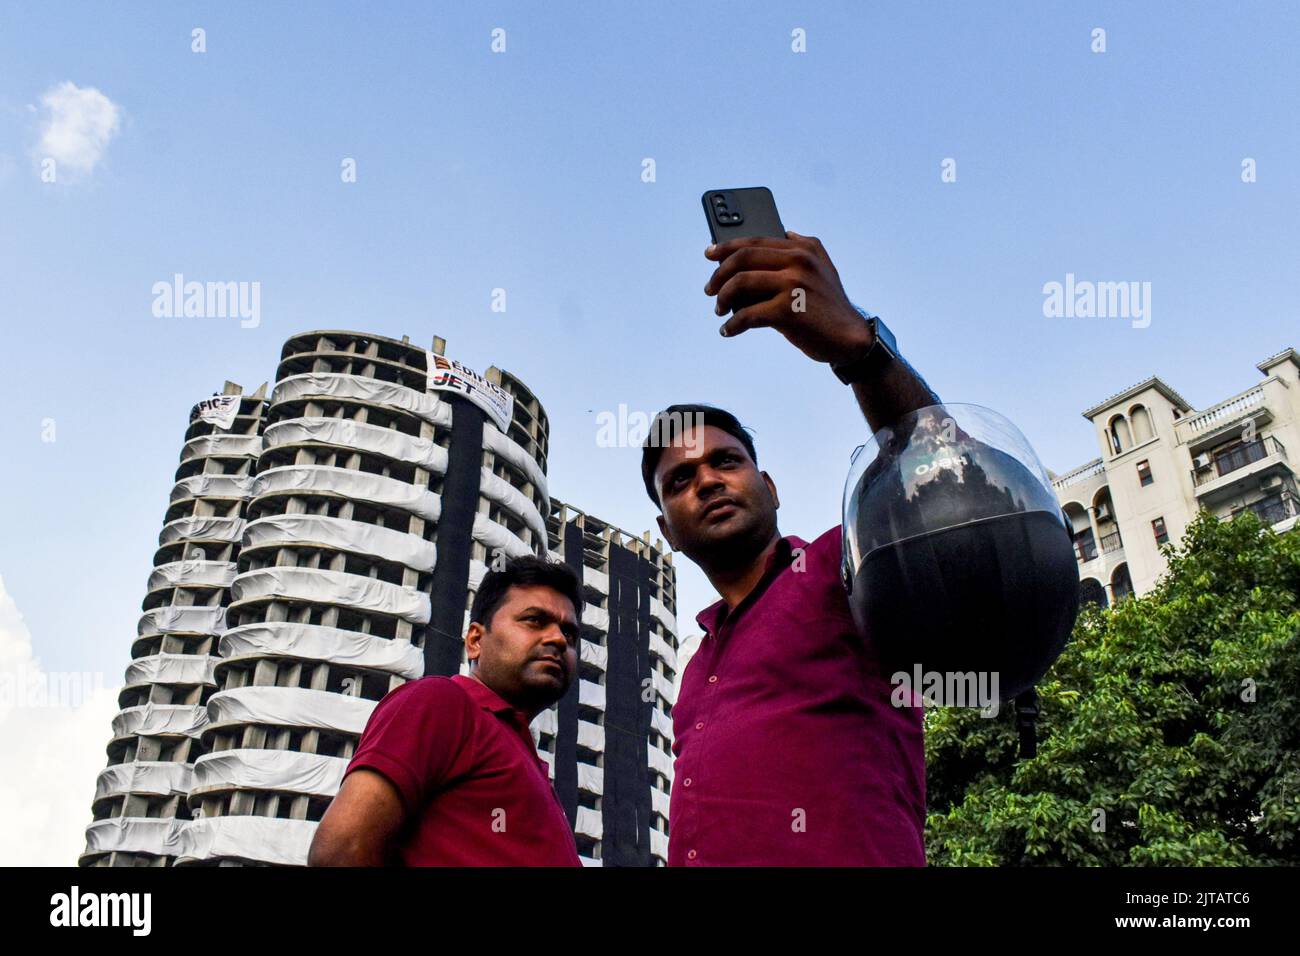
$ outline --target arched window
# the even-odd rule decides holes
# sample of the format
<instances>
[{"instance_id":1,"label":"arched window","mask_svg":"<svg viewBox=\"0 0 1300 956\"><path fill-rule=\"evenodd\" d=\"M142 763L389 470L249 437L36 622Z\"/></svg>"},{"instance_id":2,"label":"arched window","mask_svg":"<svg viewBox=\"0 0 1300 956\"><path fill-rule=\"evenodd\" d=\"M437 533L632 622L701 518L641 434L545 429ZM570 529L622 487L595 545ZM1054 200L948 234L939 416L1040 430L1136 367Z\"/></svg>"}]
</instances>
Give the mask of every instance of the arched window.
<instances>
[{"instance_id":1,"label":"arched window","mask_svg":"<svg viewBox=\"0 0 1300 956\"><path fill-rule=\"evenodd\" d=\"M1085 578L1080 581L1079 594L1080 605L1091 603L1096 604L1104 608L1108 606L1106 590L1100 582L1093 578Z\"/></svg>"},{"instance_id":2,"label":"arched window","mask_svg":"<svg viewBox=\"0 0 1300 956\"><path fill-rule=\"evenodd\" d=\"M1121 415L1116 415L1110 420L1107 431L1113 454L1117 455L1131 447L1133 443L1127 420Z\"/></svg>"},{"instance_id":3,"label":"arched window","mask_svg":"<svg viewBox=\"0 0 1300 956\"><path fill-rule=\"evenodd\" d=\"M1130 409L1129 416L1132 423L1133 440L1135 444L1144 442L1153 436L1153 429L1150 415L1147 409L1141 405L1137 405Z\"/></svg>"},{"instance_id":4,"label":"arched window","mask_svg":"<svg viewBox=\"0 0 1300 956\"><path fill-rule=\"evenodd\" d=\"M1113 570L1111 577L1111 590L1113 601L1117 602L1133 595L1133 588L1128 568L1126 563L1122 563Z\"/></svg>"}]
</instances>

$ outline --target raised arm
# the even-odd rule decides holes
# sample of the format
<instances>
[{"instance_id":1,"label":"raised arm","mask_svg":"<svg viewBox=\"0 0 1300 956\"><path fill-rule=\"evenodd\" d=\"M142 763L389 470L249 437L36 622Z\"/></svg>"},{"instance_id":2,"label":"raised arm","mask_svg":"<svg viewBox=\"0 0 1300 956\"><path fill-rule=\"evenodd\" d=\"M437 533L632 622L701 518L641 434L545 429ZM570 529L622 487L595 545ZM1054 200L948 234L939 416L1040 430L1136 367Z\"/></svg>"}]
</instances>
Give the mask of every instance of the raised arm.
<instances>
[{"instance_id":1,"label":"raised arm","mask_svg":"<svg viewBox=\"0 0 1300 956\"><path fill-rule=\"evenodd\" d=\"M850 366L872 347L875 338L868 318L847 298L836 269L820 240L788 231L785 239L758 237L735 240L709 247L705 257L720 263L703 291L717 296L716 313L733 313L718 331L725 337L756 327L773 327L811 359L838 367ZM902 357L879 365L879 374L868 374L851 385L857 402L873 433L918 408L939 404L939 399L915 370Z\"/></svg>"}]
</instances>

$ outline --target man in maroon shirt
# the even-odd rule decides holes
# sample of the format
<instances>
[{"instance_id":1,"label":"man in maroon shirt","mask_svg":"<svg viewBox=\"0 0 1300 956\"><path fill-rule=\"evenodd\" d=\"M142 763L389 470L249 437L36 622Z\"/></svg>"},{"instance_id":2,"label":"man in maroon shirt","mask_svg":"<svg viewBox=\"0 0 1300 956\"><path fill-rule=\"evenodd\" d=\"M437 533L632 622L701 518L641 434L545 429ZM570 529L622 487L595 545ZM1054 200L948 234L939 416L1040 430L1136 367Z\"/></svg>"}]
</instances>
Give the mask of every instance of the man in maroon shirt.
<instances>
[{"instance_id":1,"label":"man in maroon shirt","mask_svg":"<svg viewBox=\"0 0 1300 956\"><path fill-rule=\"evenodd\" d=\"M338 792L320 823L309 852L308 865L580 866L573 833L528 729L536 714L562 697L576 675L582 601L580 581L569 567L530 556L512 559L503 570L487 572L476 594L465 640L471 675L427 676L396 688L376 704Z\"/></svg>"},{"instance_id":2,"label":"man in maroon shirt","mask_svg":"<svg viewBox=\"0 0 1300 956\"><path fill-rule=\"evenodd\" d=\"M696 617L706 636L684 672L673 713L675 774L670 801L669 865L924 865L925 771L921 708L892 707L889 676L882 673L872 643L857 635L840 577L841 530L838 525L811 541L777 531L778 490L769 475L758 470L752 440L732 414L707 405L674 405L657 415L643 451L642 475L648 493L662 512L657 521L666 541L700 565L722 598ZM851 304L820 241L789 232L786 239L741 239L708 248L705 256L720 263L704 290L718 299L717 313L734 312L720 330L725 337L755 327L774 327L811 359L828 363L852 389L873 432L939 399L897 353L889 331Z\"/></svg>"}]
</instances>

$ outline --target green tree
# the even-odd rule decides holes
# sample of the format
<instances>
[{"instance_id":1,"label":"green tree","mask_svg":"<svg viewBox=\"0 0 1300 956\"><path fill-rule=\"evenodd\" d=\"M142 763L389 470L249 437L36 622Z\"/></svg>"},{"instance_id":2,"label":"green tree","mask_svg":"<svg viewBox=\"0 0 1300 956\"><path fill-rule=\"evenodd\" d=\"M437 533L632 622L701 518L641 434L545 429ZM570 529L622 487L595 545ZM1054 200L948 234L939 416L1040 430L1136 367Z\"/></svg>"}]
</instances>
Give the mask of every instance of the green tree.
<instances>
[{"instance_id":1,"label":"green tree","mask_svg":"<svg viewBox=\"0 0 1300 956\"><path fill-rule=\"evenodd\" d=\"M928 781L927 851L931 865L1105 865L1110 866L1295 865L1300 857L1300 528L1277 535L1250 512L1223 522L1202 510L1178 545L1162 548L1170 566L1153 591L1105 610L1090 606L1082 611L1067 649L1040 684L1039 751L1033 760L1018 761L1014 710L1008 706L991 720L970 709L933 709L926 712Z\"/></svg>"}]
</instances>

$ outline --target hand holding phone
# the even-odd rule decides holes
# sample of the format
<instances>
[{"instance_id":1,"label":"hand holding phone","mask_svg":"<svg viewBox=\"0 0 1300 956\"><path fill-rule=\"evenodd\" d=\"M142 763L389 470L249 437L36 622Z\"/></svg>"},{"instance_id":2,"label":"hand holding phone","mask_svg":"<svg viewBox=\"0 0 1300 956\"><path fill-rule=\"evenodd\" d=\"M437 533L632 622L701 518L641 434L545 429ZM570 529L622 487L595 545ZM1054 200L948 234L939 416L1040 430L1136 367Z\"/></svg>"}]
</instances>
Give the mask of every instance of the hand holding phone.
<instances>
[{"instance_id":1,"label":"hand holding phone","mask_svg":"<svg viewBox=\"0 0 1300 956\"><path fill-rule=\"evenodd\" d=\"M771 191L765 187L706 190L702 198L712 240L716 244L739 238L761 237L786 238L786 231L780 220Z\"/></svg>"},{"instance_id":2,"label":"hand holding phone","mask_svg":"<svg viewBox=\"0 0 1300 956\"><path fill-rule=\"evenodd\" d=\"M733 313L718 331L726 337L756 327L772 327L814 361L835 363L847 361L861 354L872 342L870 326L848 299L832 261L818 239L784 230L770 190L764 187L736 189L715 189L704 192L702 200L714 245L705 255L719 264L703 291L717 297L716 314Z\"/></svg>"}]
</instances>

